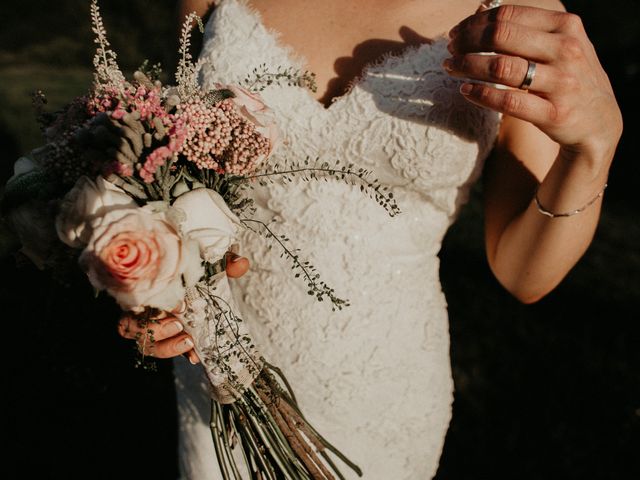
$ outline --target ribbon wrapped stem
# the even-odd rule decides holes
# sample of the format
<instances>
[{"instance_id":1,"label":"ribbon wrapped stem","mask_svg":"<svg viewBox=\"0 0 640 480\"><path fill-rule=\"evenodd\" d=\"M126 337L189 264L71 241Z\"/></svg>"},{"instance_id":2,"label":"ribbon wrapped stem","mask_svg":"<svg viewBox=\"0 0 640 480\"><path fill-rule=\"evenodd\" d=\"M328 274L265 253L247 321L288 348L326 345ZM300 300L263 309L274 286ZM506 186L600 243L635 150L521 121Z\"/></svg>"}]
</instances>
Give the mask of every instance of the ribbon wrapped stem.
<instances>
[{"instance_id":1,"label":"ribbon wrapped stem","mask_svg":"<svg viewBox=\"0 0 640 480\"><path fill-rule=\"evenodd\" d=\"M222 272L188 290L184 310L177 315L194 340L195 348L210 381L212 404L211 433L218 461L224 480L241 480L248 478L259 480L334 480L345 479L327 453L332 452L360 476L360 469L329 443L306 421L297 404L294 393L280 369L267 363L259 354L244 322L236 313L239 309L233 298L226 275Z\"/></svg>"}]
</instances>

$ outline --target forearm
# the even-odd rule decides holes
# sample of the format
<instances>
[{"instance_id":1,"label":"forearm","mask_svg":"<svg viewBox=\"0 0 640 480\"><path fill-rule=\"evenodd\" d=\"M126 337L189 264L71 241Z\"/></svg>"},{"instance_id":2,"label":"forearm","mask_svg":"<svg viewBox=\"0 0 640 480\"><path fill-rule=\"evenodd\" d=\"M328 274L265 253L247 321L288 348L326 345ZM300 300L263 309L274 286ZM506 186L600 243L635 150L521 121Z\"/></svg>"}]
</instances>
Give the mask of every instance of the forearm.
<instances>
[{"instance_id":1,"label":"forearm","mask_svg":"<svg viewBox=\"0 0 640 480\"><path fill-rule=\"evenodd\" d=\"M531 303L543 297L561 281L584 253L591 242L600 216L602 198L599 198L582 212L568 217L552 218L541 213L532 197L527 207L507 224L494 247L494 251L488 253L490 265L497 278L512 294L525 303ZM567 154L561 151L539 187L538 198L542 206L547 210L558 213L570 212L589 203L604 187L613 155L607 152L600 159L584 153Z\"/></svg>"},{"instance_id":2,"label":"forearm","mask_svg":"<svg viewBox=\"0 0 640 480\"><path fill-rule=\"evenodd\" d=\"M451 75L465 80L460 91L469 102L504 114L495 154L485 175L485 234L489 263L500 282L523 302L534 302L555 287L575 264L591 242L599 218L601 198L581 212L568 217L550 218L539 212L533 197L534 187L541 182L538 194L541 203L547 210L562 213L579 209L597 195L605 184L614 151L622 131L622 117L613 90L579 17L561 11L563 7L554 0L548 0L550 9L537 7L540 2L521 1L536 7L506 4L494 10L481 11L464 20L451 30L448 49L453 56L443 65ZM483 52L499 52L494 55L477 55ZM502 85L513 88L497 88L494 84Z\"/></svg>"}]
</instances>

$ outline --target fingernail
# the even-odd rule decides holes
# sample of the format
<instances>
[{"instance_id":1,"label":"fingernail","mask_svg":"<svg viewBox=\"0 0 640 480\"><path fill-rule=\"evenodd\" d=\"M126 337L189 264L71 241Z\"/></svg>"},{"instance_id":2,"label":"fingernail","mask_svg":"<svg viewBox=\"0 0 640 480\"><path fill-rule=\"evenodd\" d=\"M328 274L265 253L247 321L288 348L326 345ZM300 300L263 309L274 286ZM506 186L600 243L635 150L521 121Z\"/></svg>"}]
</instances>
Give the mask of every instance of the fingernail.
<instances>
[{"instance_id":1,"label":"fingernail","mask_svg":"<svg viewBox=\"0 0 640 480\"><path fill-rule=\"evenodd\" d=\"M186 303L183 301L182 301L170 312L173 314L180 314L185 312L186 308Z\"/></svg>"},{"instance_id":2,"label":"fingernail","mask_svg":"<svg viewBox=\"0 0 640 480\"><path fill-rule=\"evenodd\" d=\"M186 338L183 342L183 346L184 345L186 349L190 349L194 347L194 343L193 342L190 338Z\"/></svg>"},{"instance_id":3,"label":"fingernail","mask_svg":"<svg viewBox=\"0 0 640 480\"><path fill-rule=\"evenodd\" d=\"M453 64L452 59L448 58L444 60L442 65L444 69L448 71L452 71L453 69Z\"/></svg>"},{"instance_id":4,"label":"fingernail","mask_svg":"<svg viewBox=\"0 0 640 480\"><path fill-rule=\"evenodd\" d=\"M183 324L179 321L175 321L171 323L172 327L172 331L176 334L182 331L184 328Z\"/></svg>"},{"instance_id":5,"label":"fingernail","mask_svg":"<svg viewBox=\"0 0 640 480\"><path fill-rule=\"evenodd\" d=\"M188 357L190 363L193 365L197 365L197 362L193 360L191 356Z\"/></svg>"},{"instance_id":6,"label":"fingernail","mask_svg":"<svg viewBox=\"0 0 640 480\"><path fill-rule=\"evenodd\" d=\"M469 83L463 83L460 87L460 93L464 95L469 95L471 92L473 88L473 85Z\"/></svg>"}]
</instances>

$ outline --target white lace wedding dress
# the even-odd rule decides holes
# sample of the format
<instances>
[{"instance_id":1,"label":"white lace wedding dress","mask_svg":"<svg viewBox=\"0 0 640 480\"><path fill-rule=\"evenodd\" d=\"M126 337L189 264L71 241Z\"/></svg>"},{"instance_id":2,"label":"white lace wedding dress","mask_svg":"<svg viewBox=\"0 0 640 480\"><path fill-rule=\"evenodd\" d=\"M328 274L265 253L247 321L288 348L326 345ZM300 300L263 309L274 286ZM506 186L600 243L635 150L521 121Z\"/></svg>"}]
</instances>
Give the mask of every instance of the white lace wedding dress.
<instances>
[{"instance_id":1,"label":"white lace wedding dress","mask_svg":"<svg viewBox=\"0 0 640 480\"><path fill-rule=\"evenodd\" d=\"M358 189L336 181L274 185L253 190L261 219L276 219L275 230L286 234L337 292L350 300L351 306L337 313L308 295L305 283L293 277L289 262L280 258L278 248L268 249L270 242L248 231L242 238L242 253L251 259L252 271L232 284L244 315L265 358L285 371L309 420L328 439L363 469L365 480L425 480L435 475L451 413L453 385L450 366L447 306L440 286L438 253L443 236L467 198L470 187L478 177L497 134L499 115L470 105L458 92L459 83L444 72L440 64L448 54L444 37L371 65L347 93L325 108L307 90L296 87L268 87L261 95L276 114L284 138L275 158L301 159L320 156L372 169L383 184L390 186L403 212L394 219ZM203 83L238 83L258 65L303 68L304 62L279 42L277 35L264 27L258 14L240 0L223 0L207 24L202 55L209 63L203 71ZM182 476L190 480L219 480L209 428L210 407L201 370L181 358L175 364L180 427L180 457ZM342 470L349 479L357 477L346 467Z\"/></svg>"}]
</instances>

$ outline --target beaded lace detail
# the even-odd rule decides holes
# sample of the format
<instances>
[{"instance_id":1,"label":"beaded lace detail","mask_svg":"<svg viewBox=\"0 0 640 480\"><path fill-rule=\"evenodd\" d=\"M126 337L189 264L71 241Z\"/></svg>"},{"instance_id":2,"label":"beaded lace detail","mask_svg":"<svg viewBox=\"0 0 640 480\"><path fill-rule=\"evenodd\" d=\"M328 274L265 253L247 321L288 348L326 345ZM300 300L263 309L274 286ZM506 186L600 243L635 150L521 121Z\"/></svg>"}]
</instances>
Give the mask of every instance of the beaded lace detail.
<instances>
[{"instance_id":1,"label":"beaded lace detail","mask_svg":"<svg viewBox=\"0 0 640 480\"><path fill-rule=\"evenodd\" d=\"M283 137L272 161L321 156L329 161L337 159L373 170L382 183L391 187L403 213L394 218L355 188L335 181L273 185L252 190L261 219L275 219L274 230L286 234L334 288L352 304L341 312L331 312L331 306L314 301L270 242L247 231L241 239L242 251L252 262L251 272L231 286L261 350L269 361L281 367L296 390L302 409L316 428L364 469L364 479L429 479L435 474L450 417L453 386L450 369L448 324L445 299L440 288L438 252L447 229L454 220L493 145L499 125L499 115L469 104L458 92L459 82L446 74L440 64L448 55L445 37L369 65L348 91L325 109L306 89L270 86L261 95L275 112ZM279 41L278 35L264 27L258 14L241 0L225 0L216 8L205 30L203 84L240 82L258 65L304 68L306 62ZM181 461L185 479L217 478L208 425L208 407L197 387L201 381L187 362L177 361L176 366L181 432Z\"/></svg>"}]
</instances>

